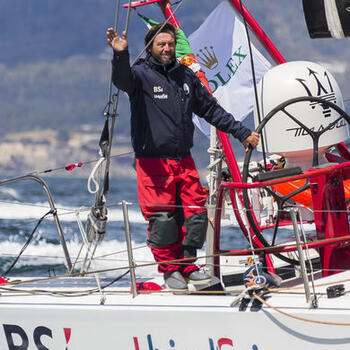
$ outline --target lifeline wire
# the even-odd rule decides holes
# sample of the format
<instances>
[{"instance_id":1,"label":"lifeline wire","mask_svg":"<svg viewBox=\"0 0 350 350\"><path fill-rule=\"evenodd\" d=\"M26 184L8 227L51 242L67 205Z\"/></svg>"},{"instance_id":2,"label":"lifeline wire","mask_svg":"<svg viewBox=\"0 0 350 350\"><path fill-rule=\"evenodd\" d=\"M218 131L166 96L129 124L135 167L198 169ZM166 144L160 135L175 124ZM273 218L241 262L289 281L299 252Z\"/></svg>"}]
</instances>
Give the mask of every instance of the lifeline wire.
<instances>
[{"instance_id":1,"label":"lifeline wire","mask_svg":"<svg viewBox=\"0 0 350 350\"><path fill-rule=\"evenodd\" d=\"M29 280L8 282L8 285L14 285L25 284L34 282L41 281L71 277L83 276L93 274L107 272L122 270L125 270L126 268L130 268L130 266L124 266L122 267L118 267L102 269L92 271L88 271L81 273L71 273L62 275L54 276L43 278L34 278ZM133 266L139 268L144 267L155 266L168 263L185 263L193 258L185 258L179 259L169 260L161 262L153 262L141 264ZM228 252L226 253L214 254L203 256L199 256L198 259L206 257L225 256L230 255L239 255L239 252L235 254L232 252ZM258 248L254 249L248 249L245 251L253 253L251 251L260 252L265 250L268 248ZM334 281L330 281L332 282L322 284L316 286L322 286L330 284L334 284ZM346 279L338 282L339 283L350 282L350 279ZM299 289L303 287L290 287L287 289ZM278 290L285 290L285 288L281 288ZM321 241L331 241L329 239ZM285 244L281 246L286 246Z\"/></svg>"}]
</instances>

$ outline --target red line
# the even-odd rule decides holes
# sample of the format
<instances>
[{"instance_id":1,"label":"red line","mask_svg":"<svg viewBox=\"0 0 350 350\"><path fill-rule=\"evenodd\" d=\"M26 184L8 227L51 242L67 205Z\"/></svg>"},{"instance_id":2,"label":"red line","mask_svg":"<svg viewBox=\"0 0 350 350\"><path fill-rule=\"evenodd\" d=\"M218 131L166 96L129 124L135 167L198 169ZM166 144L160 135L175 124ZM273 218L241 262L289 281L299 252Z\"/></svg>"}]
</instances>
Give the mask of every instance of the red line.
<instances>
[{"instance_id":1,"label":"red line","mask_svg":"<svg viewBox=\"0 0 350 350\"><path fill-rule=\"evenodd\" d=\"M139 350L138 338L137 337L133 337L135 348L135 350Z\"/></svg>"},{"instance_id":2,"label":"red line","mask_svg":"<svg viewBox=\"0 0 350 350\"><path fill-rule=\"evenodd\" d=\"M150 0L146 1L144 0L140 0L142 1L137 1L131 2L131 6L129 7L133 8L141 6L148 5L153 3L165 1L166 0ZM129 4L125 4L124 3L123 8L128 8L129 6Z\"/></svg>"}]
</instances>

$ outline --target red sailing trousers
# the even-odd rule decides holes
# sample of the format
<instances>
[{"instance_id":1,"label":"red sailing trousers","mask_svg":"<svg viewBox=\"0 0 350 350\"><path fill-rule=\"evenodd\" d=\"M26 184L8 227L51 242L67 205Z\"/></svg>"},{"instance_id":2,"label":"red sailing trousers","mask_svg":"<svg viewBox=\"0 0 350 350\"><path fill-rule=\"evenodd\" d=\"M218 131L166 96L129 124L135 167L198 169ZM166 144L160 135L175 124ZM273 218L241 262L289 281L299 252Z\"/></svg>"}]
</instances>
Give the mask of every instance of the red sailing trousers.
<instances>
[{"instance_id":1,"label":"red sailing trousers","mask_svg":"<svg viewBox=\"0 0 350 350\"><path fill-rule=\"evenodd\" d=\"M198 173L191 155L179 160L152 158L140 158L136 159L139 204L145 219L149 221L147 242L157 262L179 259L183 258L183 245L196 249L202 248L204 242L207 223L207 215L205 205L207 195L200 183ZM198 269L193 263L195 259L182 263L169 263L159 264L158 270L162 273L178 270L185 274Z\"/></svg>"}]
</instances>

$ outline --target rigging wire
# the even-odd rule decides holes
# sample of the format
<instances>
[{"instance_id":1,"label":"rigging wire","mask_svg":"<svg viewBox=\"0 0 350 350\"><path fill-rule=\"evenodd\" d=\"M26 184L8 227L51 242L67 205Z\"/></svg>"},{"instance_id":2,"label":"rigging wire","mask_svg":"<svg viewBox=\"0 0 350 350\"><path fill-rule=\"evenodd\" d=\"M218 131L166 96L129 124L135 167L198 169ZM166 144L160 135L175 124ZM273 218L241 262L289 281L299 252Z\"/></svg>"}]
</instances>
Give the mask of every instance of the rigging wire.
<instances>
[{"instance_id":1,"label":"rigging wire","mask_svg":"<svg viewBox=\"0 0 350 350\"><path fill-rule=\"evenodd\" d=\"M61 170L71 170L66 168L69 167L66 165L64 166L60 166L56 168L49 169L43 170L32 170L32 171L27 174L29 175L35 175L44 174ZM129 156L134 154L134 151L130 151L128 152L112 155L109 157L114 158ZM86 165L98 162L100 160L98 159L93 159L91 160L90 160L82 162L80 168L82 165Z\"/></svg>"},{"instance_id":2,"label":"rigging wire","mask_svg":"<svg viewBox=\"0 0 350 350\"><path fill-rule=\"evenodd\" d=\"M119 88L114 95L112 113L112 120L111 125L109 131L109 137L108 150L106 156L106 160L104 180L104 187L103 191L104 203L106 203L109 189L109 175L110 161L111 157L110 156L112 145L114 131L115 123L115 119L117 115L117 111L119 100ZM117 29L119 22L120 0L118 0L115 18L115 24L114 28ZM131 0L129 0L129 6L128 8L125 29L126 33L128 32L129 22L130 20ZM109 85L110 87L110 94L112 89L112 70L111 72ZM108 115L106 121L108 123ZM96 200L97 198L97 192L96 194Z\"/></svg>"},{"instance_id":3,"label":"rigging wire","mask_svg":"<svg viewBox=\"0 0 350 350\"><path fill-rule=\"evenodd\" d=\"M153 40L160 32L167 23L174 17L177 12L181 7L184 2L184 0L180 0L178 5L173 12L173 14L163 22L162 26L159 29L153 36L145 46L139 53L134 60L131 65L131 67L133 66L144 53L147 49L153 42Z\"/></svg>"},{"instance_id":4,"label":"rigging wire","mask_svg":"<svg viewBox=\"0 0 350 350\"><path fill-rule=\"evenodd\" d=\"M107 106L107 112L104 113L106 117L105 123L100 140L100 148L102 160L98 165L102 165L105 161L105 167L102 188L100 185L101 178L99 175L99 180L94 182L96 190L89 191L95 193L95 203L90 212L87 223L86 229L87 231L97 233L97 227L98 229L98 233L104 234L107 220L107 200L109 189L110 156L113 138L116 117L119 99L119 89L117 89L113 99L113 105L112 114L110 114L109 109L111 104L111 100L108 101ZM126 36L129 27L131 8L131 0L129 0L129 4L128 9L125 28ZM91 189L90 183L96 171L100 174L101 168L94 168L94 172L89 179L88 186ZM119 10L120 0L118 0L118 8L116 12L116 19L115 30L119 21ZM110 84L109 99L111 94L112 87L111 83L113 79L113 68L112 70L110 80ZM154 36L154 38L170 19L169 18ZM109 126L109 118L112 117L111 126ZM179 9L184 0L178 5L177 9Z\"/></svg>"},{"instance_id":5,"label":"rigging wire","mask_svg":"<svg viewBox=\"0 0 350 350\"><path fill-rule=\"evenodd\" d=\"M54 276L43 278L34 278L29 280L19 281L15 281L9 283L11 284L24 284L32 282L46 280L62 278L83 276L93 274L110 272L114 271L123 270L127 268L140 268L145 267L156 266L164 264L173 263L188 264L188 261L192 261L192 258L182 258L180 259L175 259L158 262L154 262L154 261L142 264L137 264L133 266L126 266L107 268L97 270L72 273ZM218 253L207 255L202 255L197 257L197 259L201 259L213 257L228 256L240 256L243 250L239 250L235 251L226 251ZM248 249L243 249L247 255L251 255L253 252L258 253L263 252L270 249L279 247L283 248L288 247L295 244L291 243L271 247L267 247ZM318 240L317 242L325 242L330 243L338 240L333 238L329 239ZM334 284L333 280L330 284Z\"/></svg>"},{"instance_id":6,"label":"rigging wire","mask_svg":"<svg viewBox=\"0 0 350 350\"><path fill-rule=\"evenodd\" d=\"M105 272L109 272L113 271L129 269L132 267L128 266L124 266L122 267L117 267L92 271L88 271L79 273L73 273L62 275L46 277L47 278L35 278L27 280L20 280L8 281L7 285L18 285L31 283L36 282L46 281L54 279L60 279L70 277L86 276L87 275ZM153 266L165 263L182 263L186 264L186 262L191 258L185 258L183 259L170 260L162 262L153 262L132 266L137 268ZM304 286L295 286L297 287L277 288L272 288L271 292L285 291L298 289L302 289ZM316 287L321 287L329 285L333 285L335 283L342 283L349 282L350 279L346 279L339 281L332 281L327 283L317 284ZM201 256L197 258L213 257L217 256L238 255L231 252L229 254L223 253L210 255L206 256ZM260 251L264 248L258 248L254 251Z\"/></svg>"},{"instance_id":7,"label":"rigging wire","mask_svg":"<svg viewBox=\"0 0 350 350\"><path fill-rule=\"evenodd\" d=\"M32 170L27 173L29 175L36 175L45 174L62 170L72 170L76 167L72 167L72 169L67 168L71 165L63 165L65 166L60 166L55 168L40 170ZM125 157L134 155L134 150L129 150L131 151L127 152L116 154L111 155L110 158L114 158ZM72 165L81 164L77 167L81 168L82 166L91 164L99 162L100 158L98 160L97 158L85 161L72 164ZM194 139L203 139L207 140L207 136L203 134L198 134L194 136ZM6 181L8 179L2 179L2 181Z\"/></svg>"},{"instance_id":8,"label":"rigging wire","mask_svg":"<svg viewBox=\"0 0 350 350\"><path fill-rule=\"evenodd\" d=\"M127 253L127 249L117 251L106 254L99 255L94 257L94 260L111 262L115 261L116 262L120 262L122 261L126 263L127 259L121 258L109 258L109 257L117 255L119 255ZM55 255L47 256L49 255L27 254L23 254L22 257L29 258L35 258L56 259L64 259L65 257L61 255ZM133 247L133 251L139 250L143 249L148 248L146 244L137 247ZM18 255L16 254L5 253L1 255L4 257L13 257ZM77 262L81 262L84 258L80 258ZM150 262L147 260L139 260L137 261ZM75 260L76 256L70 256ZM231 265L234 266L236 265Z\"/></svg>"},{"instance_id":9,"label":"rigging wire","mask_svg":"<svg viewBox=\"0 0 350 350\"><path fill-rule=\"evenodd\" d=\"M32 291L30 290L21 290L4 287L0 286L0 290L4 291L13 292L18 292L22 293L25 292L33 294L39 293L42 294L44 293L50 295L59 295L67 297L75 297L86 296L91 294L100 292L118 281L127 275L130 271L131 270L127 270L127 271L120 275L115 278L111 281L102 286L97 287L92 289L84 290L84 292L78 291L71 291L67 292L59 291L53 291L40 289L36 289Z\"/></svg>"},{"instance_id":10,"label":"rigging wire","mask_svg":"<svg viewBox=\"0 0 350 350\"><path fill-rule=\"evenodd\" d=\"M117 114L117 110L119 99L119 90L114 94L112 113L110 111L112 91L113 69L111 69L109 84L108 98L107 107L104 111L105 121L99 143L100 153L101 157L97 165L93 170L88 182L88 188L90 193L95 194L95 202L90 211L86 225L86 232L90 235L99 235L103 237L105 233L105 229L107 221L107 199L109 192L109 180L111 157L111 153L114 130ZM115 22L115 29L117 29L119 21L120 0L118 0L116 9ZM129 0L129 6L126 22L126 27L128 27L130 16L130 10L131 0ZM102 175L102 165L105 164L103 182L103 186L100 186ZM91 181L93 181L95 186L94 190L91 189ZM95 180L95 173L97 173L98 180ZM109 120L111 117L111 125L109 125Z\"/></svg>"},{"instance_id":11,"label":"rigging wire","mask_svg":"<svg viewBox=\"0 0 350 350\"><path fill-rule=\"evenodd\" d=\"M254 69L253 65L254 65L252 57L252 53L250 56L251 56L252 70L254 78L253 77L254 81L254 85L256 91L256 85ZM248 38L250 50L251 52L250 41L249 36ZM49 214L48 212L44 217L39 220L43 220L45 216ZM241 3L241 10L242 8L242 1ZM259 108L258 109L258 113L260 113ZM120 278L122 277L118 277L116 280ZM256 100L257 98L257 93L256 95ZM127 271L124 275L128 272L129 271ZM102 287L105 288L106 288L106 286ZM7 271L5 274L8 273ZM247 30L247 25L246 28ZM260 120L260 115L259 118ZM181 2L182 4L182 1ZM129 15L129 12L128 13ZM245 18L244 19L245 21ZM24 249L23 250L24 252ZM19 259L19 256L18 257Z\"/></svg>"},{"instance_id":12,"label":"rigging wire","mask_svg":"<svg viewBox=\"0 0 350 350\"><path fill-rule=\"evenodd\" d=\"M254 90L255 100L259 124L261 123L261 116L260 105L258 100L257 85L255 73L255 69L252 50L251 43L248 26L247 23L246 18L243 7L242 0L239 0L240 4L241 12L243 19L247 37L248 44L250 55L250 59L252 74ZM261 140L263 157L265 170L267 170L266 154L264 138L263 133L261 133Z\"/></svg>"},{"instance_id":13,"label":"rigging wire","mask_svg":"<svg viewBox=\"0 0 350 350\"><path fill-rule=\"evenodd\" d=\"M17 262L26 248L27 248L32 239L34 235L34 234L41 223L45 218L47 216L50 214L54 214L54 210L51 210L41 217L28 238L26 242L22 248L20 252L10 266L3 274L3 276L5 276L10 272Z\"/></svg>"},{"instance_id":14,"label":"rigging wire","mask_svg":"<svg viewBox=\"0 0 350 350\"><path fill-rule=\"evenodd\" d=\"M46 205L26 202L20 202L12 201L0 200L0 203L3 203L16 205L29 206L41 208L50 208ZM172 204L166 205L158 202L157 206L164 206L174 208L187 208L191 209L195 208L204 209L207 207L203 206L187 206L176 204ZM55 207L59 210L66 211L63 213L59 213L58 216L67 216L76 213L76 209L69 208L63 207ZM123 205L119 202L109 204L108 208L113 208L120 207ZM127 201L131 205L146 205L149 203L143 203ZM311 207L310 210L312 213L316 213L329 212L329 210L311 210ZM338 209L331 211L337 213L348 213L347 209L341 210ZM36 222L36 220L32 220L15 226L18 227L24 226L32 222ZM85 212L91 209L87 207L80 207L78 211ZM232 210L241 212L243 210L239 208L232 208ZM299 208L305 208L301 205L294 205L294 207ZM254 211L254 209L250 208L245 211ZM223 205L222 207L218 207L218 209L223 209L226 207ZM283 209L276 209L279 211L283 211Z\"/></svg>"},{"instance_id":15,"label":"rigging wire","mask_svg":"<svg viewBox=\"0 0 350 350\"><path fill-rule=\"evenodd\" d=\"M103 114L106 116L110 116L110 106L113 104L112 99L112 91L113 87L112 82L112 71L110 74L109 86L108 93L108 101ZM118 26L119 20L120 4L120 0L118 0L116 7L114 28L116 31Z\"/></svg>"}]
</instances>

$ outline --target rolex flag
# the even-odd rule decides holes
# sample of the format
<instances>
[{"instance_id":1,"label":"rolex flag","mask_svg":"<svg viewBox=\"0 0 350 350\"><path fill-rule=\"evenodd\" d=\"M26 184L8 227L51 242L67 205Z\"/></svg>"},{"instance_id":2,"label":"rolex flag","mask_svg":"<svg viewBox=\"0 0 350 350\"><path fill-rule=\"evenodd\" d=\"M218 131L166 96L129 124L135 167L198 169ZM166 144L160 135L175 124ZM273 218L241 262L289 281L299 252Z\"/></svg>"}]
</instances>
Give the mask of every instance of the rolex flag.
<instances>
[{"instance_id":1,"label":"rolex flag","mask_svg":"<svg viewBox=\"0 0 350 350\"><path fill-rule=\"evenodd\" d=\"M253 109L255 98L248 42L244 25L236 16L236 12L228 2L223 1L207 18L201 26L192 34L188 38L193 52L208 80L210 88L222 107L232 114L236 120L243 120ZM253 57L256 80L258 82L271 65L252 44ZM194 121L201 131L209 136L210 132L210 126L201 118L195 117Z\"/></svg>"}]
</instances>

